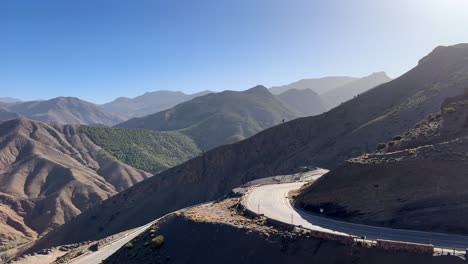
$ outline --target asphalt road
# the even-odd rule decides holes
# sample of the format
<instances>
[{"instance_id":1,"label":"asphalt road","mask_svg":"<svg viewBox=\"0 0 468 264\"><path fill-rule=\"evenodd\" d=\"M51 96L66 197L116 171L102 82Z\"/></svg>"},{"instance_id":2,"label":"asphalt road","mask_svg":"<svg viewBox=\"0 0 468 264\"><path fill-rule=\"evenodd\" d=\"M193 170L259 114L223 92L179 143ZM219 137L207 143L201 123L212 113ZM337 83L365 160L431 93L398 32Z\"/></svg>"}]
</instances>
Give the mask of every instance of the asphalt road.
<instances>
[{"instance_id":1,"label":"asphalt road","mask_svg":"<svg viewBox=\"0 0 468 264\"><path fill-rule=\"evenodd\" d=\"M69 263L73 264L100 264L101 262L109 257L117 251L127 243L136 237L151 226L154 223L152 222L141 227L131 230L123 237L106 246L99 249L98 251L87 254L74 259Z\"/></svg>"},{"instance_id":2,"label":"asphalt road","mask_svg":"<svg viewBox=\"0 0 468 264\"><path fill-rule=\"evenodd\" d=\"M321 231L341 234L354 235L359 237L364 236L368 239L374 240L378 239L427 244L432 244L436 247L451 249L464 250L468 247L468 237L448 234L435 233L370 226L338 221L326 218L326 211L321 217L319 212L315 215L298 210L292 207L289 201L286 197L290 191L300 188L304 183L287 183L285 184L276 184L259 186L251 190L244 199L244 204L249 210L263 214L267 217L286 223L291 223L295 225L301 225L305 228Z\"/></svg>"}]
</instances>

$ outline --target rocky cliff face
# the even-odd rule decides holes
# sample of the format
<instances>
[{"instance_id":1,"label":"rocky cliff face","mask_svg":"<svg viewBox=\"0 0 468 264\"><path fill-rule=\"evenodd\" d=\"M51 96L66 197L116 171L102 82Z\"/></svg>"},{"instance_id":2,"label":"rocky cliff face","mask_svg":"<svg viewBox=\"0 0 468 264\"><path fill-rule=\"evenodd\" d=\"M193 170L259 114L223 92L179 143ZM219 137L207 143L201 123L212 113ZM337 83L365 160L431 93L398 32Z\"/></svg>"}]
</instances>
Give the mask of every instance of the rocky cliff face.
<instances>
[{"instance_id":1,"label":"rocky cliff face","mask_svg":"<svg viewBox=\"0 0 468 264\"><path fill-rule=\"evenodd\" d=\"M364 155L350 160L343 165L332 171L302 193L297 200L297 204L309 210L314 211L324 208L328 215L358 222L396 227L468 234L468 226L465 220L468 215L468 152L468 94L445 100L439 113L432 115L412 129L395 137L392 141L379 145L379 149L376 153Z\"/></svg>"}]
</instances>

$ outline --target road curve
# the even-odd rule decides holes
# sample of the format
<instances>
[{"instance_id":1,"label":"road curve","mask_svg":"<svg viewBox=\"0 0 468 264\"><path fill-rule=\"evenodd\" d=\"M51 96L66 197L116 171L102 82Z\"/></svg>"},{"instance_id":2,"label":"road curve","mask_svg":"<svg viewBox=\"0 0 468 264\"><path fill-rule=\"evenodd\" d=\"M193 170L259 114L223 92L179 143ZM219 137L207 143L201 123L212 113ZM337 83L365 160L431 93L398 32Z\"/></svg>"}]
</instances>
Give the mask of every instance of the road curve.
<instances>
[{"instance_id":1,"label":"road curve","mask_svg":"<svg viewBox=\"0 0 468 264\"><path fill-rule=\"evenodd\" d=\"M333 220L322 216L312 214L293 208L286 197L289 192L300 188L304 183L301 182L297 183L273 184L256 187L248 192L244 199L244 205L250 210L257 213L263 214L267 217L286 223L297 225L301 225L305 228L313 230L358 236L365 236L371 240L380 239L414 243L431 244L437 247L450 249L465 250L468 246L468 237L456 235L397 229L387 228L357 224Z\"/></svg>"}]
</instances>

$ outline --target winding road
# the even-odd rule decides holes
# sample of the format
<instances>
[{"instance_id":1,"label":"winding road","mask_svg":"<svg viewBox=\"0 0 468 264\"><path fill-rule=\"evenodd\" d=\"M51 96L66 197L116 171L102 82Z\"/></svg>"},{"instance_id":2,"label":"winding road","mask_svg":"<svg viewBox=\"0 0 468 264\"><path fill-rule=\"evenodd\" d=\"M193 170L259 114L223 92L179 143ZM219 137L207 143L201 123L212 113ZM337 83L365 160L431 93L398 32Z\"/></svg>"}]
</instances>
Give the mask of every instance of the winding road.
<instances>
[{"instance_id":1,"label":"winding road","mask_svg":"<svg viewBox=\"0 0 468 264\"><path fill-rule=\"evenodd\" d=\"M110 244L106 246L100 248L98 251L89 253L90 254L83 255L74 259L69 262L72 264L99 264L106 259L116 252L122 247L129 242L149 228L155 221L147 224L143 226L130 230L122 237L114 241Z\"/></svg>"},{"instance_id":2,"label":"winding road","mask_svg":"<svg viewBox=\"0 0 468 264\"><path fill-rule=\"evenodd\" d=\"M282 222L301 226L308 229L345 235L364 236L368 239L374 240L379 239L414 243L431 244L439 248L465 250L468 246L468 237L448 234L423 232L417 231L387 228L357 224L346 222L338 221L317 215L312 214L293 208L286 196L290 191L299 189L305 182L297 183L274 184L255 187L244 197L244 205L251 211L262 214L269 218L277 220Z\"/></svg>"}]
</instances>

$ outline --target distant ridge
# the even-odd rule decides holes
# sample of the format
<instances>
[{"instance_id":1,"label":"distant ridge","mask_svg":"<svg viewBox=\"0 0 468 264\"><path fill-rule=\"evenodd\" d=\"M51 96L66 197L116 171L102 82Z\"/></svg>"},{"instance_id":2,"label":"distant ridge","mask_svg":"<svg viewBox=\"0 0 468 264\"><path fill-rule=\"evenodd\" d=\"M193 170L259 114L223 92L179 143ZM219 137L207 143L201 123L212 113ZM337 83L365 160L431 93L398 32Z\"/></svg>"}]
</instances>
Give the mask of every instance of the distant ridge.
<instances>
[{"instance_id":1,"label":"distant ridge","mask_svg":"<svg viewBox=\"0 0 468 264\"><path fill-rule=\"evenodd\" d=\"M118 127L131 128L142 128L160 131L181 131L194 139L203 150L208 150L218 146L236 142L251 136L262 130L289 120L296 118L300 114L294 112L289 109L263 86L259 85L245 91L227 91L204 95L178 105L170 109L151 115L141 118L134 118L116 126Z\"/></svg>"},{"instance_id":2,"label":"distant ridge","mask_svg":"<svg viewBox=\"0 0 468 264\"><path fill-rule=\"evenodd\" d=\"M354 77L340 76L333 76L331 77L326 77L314 79L304 79L291 83L287 85L279 86L275 86L270 88L270 92L277 95L291 89L295 89L299 90L306 89L310 89L319 94L321 94L356 80L359 79Z\"/></svg>"},{"instance_id":3,"label":"distant ridge","mask_svg":"<svg viewBox=\"0 0 468 264\"><path fill-rule=\"evenodd\" d=\"M328 110L325 103L322 99L317 93L310 89L304 89L300 90L296 89L290 89L278 95L278 96L282 102L284 102L288 107L294 111L298 112L302 116L312 116L320 114Z\"/></svg>"},{"instance_id":4,"label":"distant ridge","mask_svg":"<svg viewBox=\"0 0 468 264\"><path fill-rule=\"evenodd\" d=\"M21 102L22 100L16 98L8 97L0 97L0 102L7 103L12 103Z\"/></svg>"},{"instance_id":5,"label":"distant ridge","mask_svg":"<svg viewBox=\"0 0 468 264\"><path fill-rule=\"evenodd\" d=\"M384 72L378 72L370 75L353 81L341 86L335 88L324 93L320 95L322 99L327 105L329 109L333 108L337 106L370 89L387 82L393 80Z\"/></svg>"},{"instance_id":6,"label":"distant ridge","mask_svg":"<svg viewBox=\"0 0 468 264\"><path fill-rule=\"evenodd\" d=\"M160 90L162 91L149 92L134 98L120 97L111 102L99 106L105 110L126 118L141 117L159 112L170 108L178 104L192 99L196 97L212 93L211 91L204 91L192 94L187 94L177 91L172 91Z\"/></svg>"},{"instance_id":7,"label":"distant ridge","mask_svg":"<svg viewBox=\"0 0 468 264\"><path fill-rule=\"evenodd\" d=\"M44 101L31 101L14 104L8 107L7 110L28 118L35 120L49 123L66 124L100 124L110 126L123 121L124 119L114 114L109 113L99 108L93 104L74 97L60 97Z\"/></svg>"}]
</instances>

